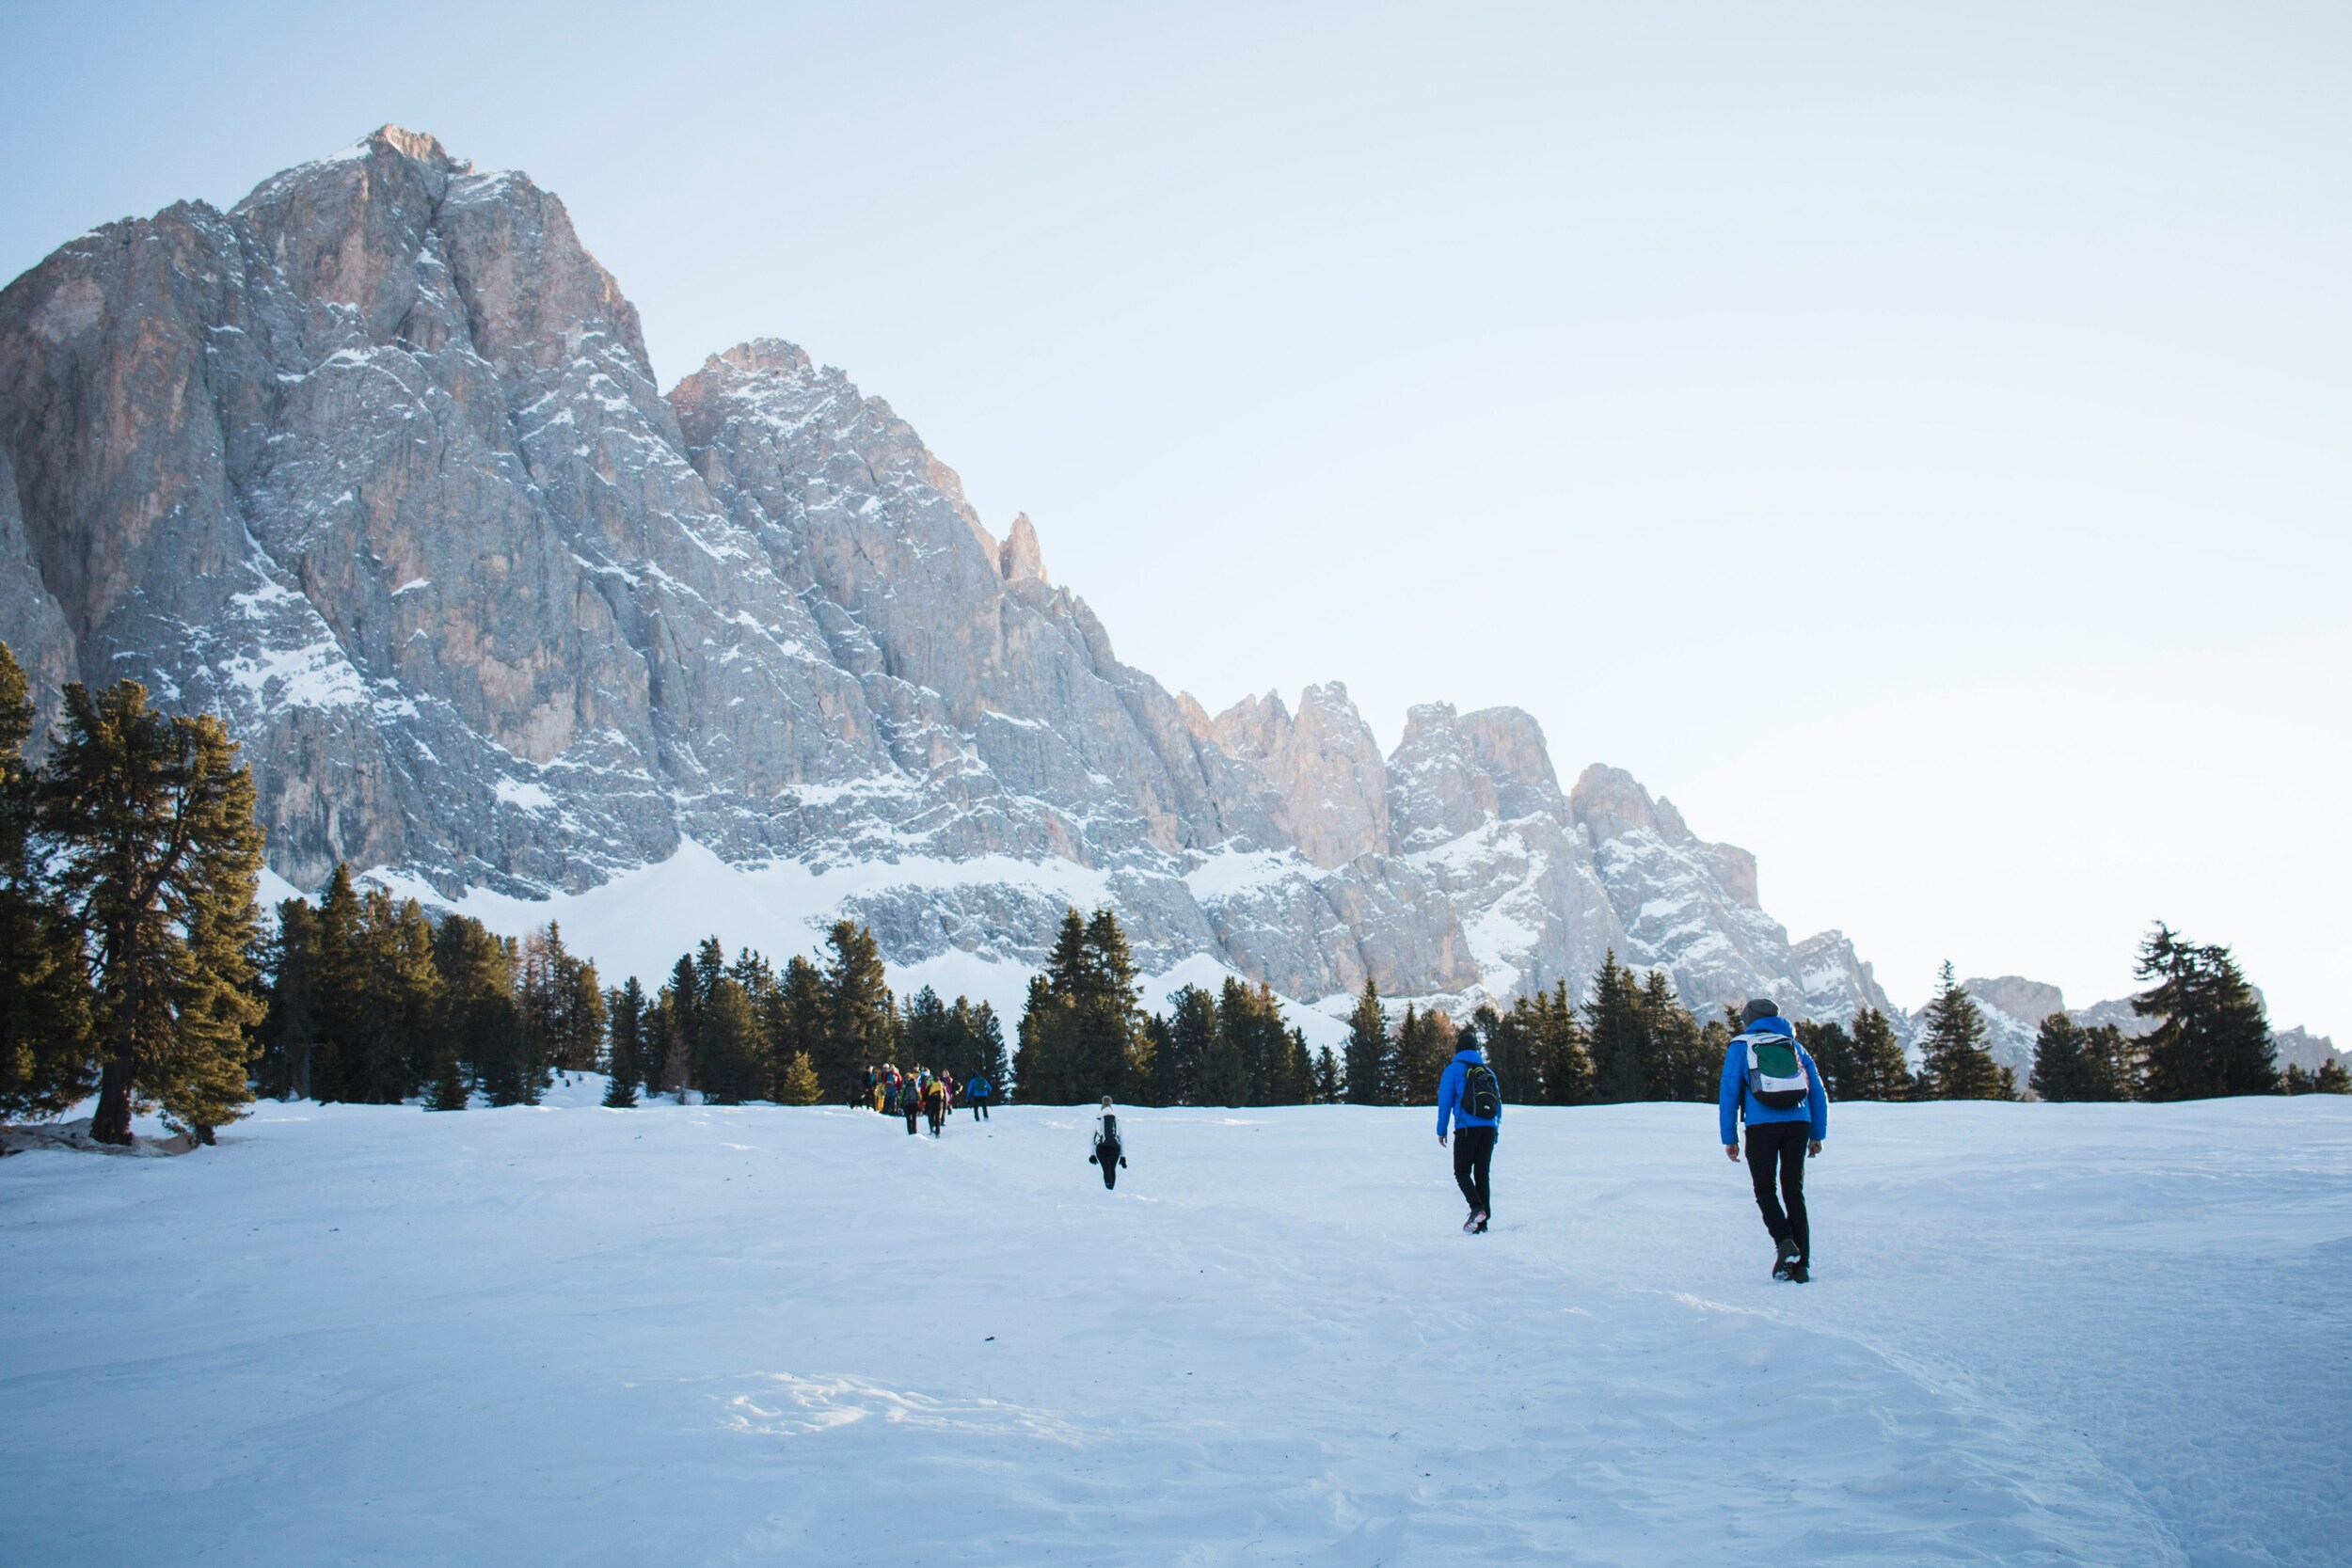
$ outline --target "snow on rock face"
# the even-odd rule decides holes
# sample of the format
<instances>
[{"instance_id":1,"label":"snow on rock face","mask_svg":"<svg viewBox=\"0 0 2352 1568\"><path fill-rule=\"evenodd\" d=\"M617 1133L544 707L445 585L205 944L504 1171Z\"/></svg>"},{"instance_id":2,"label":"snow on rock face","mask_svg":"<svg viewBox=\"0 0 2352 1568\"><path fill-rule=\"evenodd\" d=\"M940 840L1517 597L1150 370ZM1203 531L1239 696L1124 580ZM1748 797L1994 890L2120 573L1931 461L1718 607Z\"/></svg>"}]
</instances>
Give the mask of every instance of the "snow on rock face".
<instances>
[{"instance_id":1,"label":"snow on rock face","mask_svg":"<svg viewBox=\"0 0 2352 1568\"><path fill-rule=\"evenodd\" d=\"M1664 967L1700 1007L1770 988L1838 1006L1875 990L1848 949L1801 960L1757 903L1753 857L1697 838L1628 775L1595 769L1565 798L1538 726L1519 710L1421 707L1386 760L1339 682L1244 703L1216 720L1120 660L1090 608L1048 576L1035 526L1019 516L1000 544L908 423L789 342L760 339L716 356L662 395L632 306L580 241L561 202L519 174L476 171L426 136L388 126L343 152L271 178L228 214L193 202L75 239L0 293L0 628L41 684L137 676L169 706L220 711L255 766L275 873L315 888L338 860L380 868L444 902L582 893L699 846L725 867L1024 866L1038 874L859 879L828 911L871 921L892 964L1036 962L1062 912L1067 868L1119 909L1149 972L1212 960L1308 1000L1355 991L1369 977L1391 995L1495 995L1584 980L1605 954ZM709 931L691 897L645 914L675 948Z\"/></svg>"}]
</instances>

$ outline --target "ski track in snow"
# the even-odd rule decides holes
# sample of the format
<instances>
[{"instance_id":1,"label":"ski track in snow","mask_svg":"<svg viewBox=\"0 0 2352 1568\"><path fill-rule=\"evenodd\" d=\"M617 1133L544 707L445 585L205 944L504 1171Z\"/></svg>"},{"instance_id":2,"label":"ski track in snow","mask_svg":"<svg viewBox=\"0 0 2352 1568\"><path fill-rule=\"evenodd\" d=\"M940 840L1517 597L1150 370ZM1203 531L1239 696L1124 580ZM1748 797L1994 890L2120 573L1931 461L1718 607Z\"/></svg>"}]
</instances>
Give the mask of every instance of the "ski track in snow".
<instances>
[{"instance_id":1,"label":"ski track in snow","mask_svg":"<svg viewBox=\"0 0 2352 1568\"><path fill-rule=\"evenodd\" d=\"M1085 1157L1083 1112L1015 1106L933 1142L866 1113L755 1107L596 1108L593 1078L537 1108L429 1116L407 1107L264 1106L213 1150L164 1161L33 1151L0 1163L0 1560L234 1563L1454 1563L1457 1561L2341 1564L2352 1529L2342 1468L2352 1448L2352 1102L2322 1097L2170 1106L1837 1106L1829 1154L1811 1167L1818 1279L1803 1289L1768 1280L1769 1244L1704 1106L1509 1111L1497 1163L1497 1230L1470 1239L1426 1110L1132 1110L1130 1169L1107 1195Z\"/></svg>"}]
</instances>

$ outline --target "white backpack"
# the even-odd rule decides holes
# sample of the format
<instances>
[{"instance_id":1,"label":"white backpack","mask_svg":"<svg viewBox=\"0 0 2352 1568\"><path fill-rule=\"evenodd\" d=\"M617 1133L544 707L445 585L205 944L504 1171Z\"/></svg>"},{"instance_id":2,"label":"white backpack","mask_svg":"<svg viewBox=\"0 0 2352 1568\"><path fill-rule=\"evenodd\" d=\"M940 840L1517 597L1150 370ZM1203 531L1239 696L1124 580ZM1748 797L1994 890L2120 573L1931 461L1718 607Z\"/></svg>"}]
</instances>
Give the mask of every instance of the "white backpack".
<instances>
[{"instance_id":1,"label":"white backpack","mask_svg":"<svg viewBox=\"0 0 2352 1568\"><path fill-rule=\"evenodd\" d=\"M1750 1033L1740 1037L1747 1049L1747 1076L1749 1092L1765 1107L1778 1111L1791 1110L1807 1101L1810 1085L1794 1039L1773 1033Z\"/></svg>"}]
</instances>

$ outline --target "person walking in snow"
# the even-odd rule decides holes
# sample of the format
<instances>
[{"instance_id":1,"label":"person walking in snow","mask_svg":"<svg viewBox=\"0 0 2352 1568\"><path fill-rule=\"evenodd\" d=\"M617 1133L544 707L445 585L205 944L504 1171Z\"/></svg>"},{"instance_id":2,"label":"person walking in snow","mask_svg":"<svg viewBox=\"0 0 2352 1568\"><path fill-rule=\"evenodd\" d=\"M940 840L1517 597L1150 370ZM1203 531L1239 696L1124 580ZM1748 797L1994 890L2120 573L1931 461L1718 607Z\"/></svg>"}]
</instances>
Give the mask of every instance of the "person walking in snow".
<instances>
[{"instance_id":1,"label":"person walking in snow","mask_svg":"<svg viewBox=\"0 0 2352 1568\"><path fill-rule=\"evenodd\" d=\"M1753 997L1742 1009L1742 1031L1728 1043L1719 1091L1719 1133L1728 1159L1740 1159L1738 1122L1743 1117L1748 1131L1746 1154L1756 1201L1775 1245L1774 1277L1804 1283L1809 1280L1809 1225L1803 1189L1805 1158L1820 1154L1826 1134L1827 1099L1819 1069L1772 1000Z\"/></svg>"},{"instance_id":2,"label":"person walking in snow","mask_svg":"<svg viewBox=\"0 0 2352 1568\"><path fill-rule=\"evenodd\" d=\"M1470 1212L1462 1227L1467 1234L1486 1232L1491 1214L1490 1164L1499 1132L1502 1105L1499 1081L1479 1042L1474 1026L1466 1026L1457 1037L1457 1050L1443 1072L1437 1095L1437 1137L1442 1148L1448 1142L1450 1123L1454 1129L1454 1166L1456 1182L1468 1203Z\"/></svg>"},{"instance_id":3,"label":"person walking in snow","mask_svg":"<svg viewBox=\"0 0 2352 1568\"><path fill-rule=\"evenodd\" d=\"M940 1137L945 1119L947 1094L945 1078L933 1078L926 1086L921 1100L930 1135L936 1138Z\"/></svg>"},{"instance_id":4,"label":"person walking in snow","mask_svg":"<svg viewBox=\"0 0 2352 1568\"><path fill-rule=\"evenodd\" d=\"M965 1087L965 1096L975 1120L988 1120L988 1107L993 1086L984 1073L977 1073Z\"/></svg>"},{"instance_id":5,"label":"person walking in snow","mask_svg":"<svg viewBox=\"0 0 2352 1568\"><path fill-rule=\"evenodd\" d=\"M899 1089L899 1102L908 1135L914 1135L918 1132L917 1124L921 1110L921 1101L918 1081L914 1073L906 1074Z\"/></svg>"},{"instance_id":6,"label":"person walking in snow","mask_svg":"<svg viewBox=\"0 0 2352 1568\"><path fill-rule=\"evenodd\" d=\"M1122 1136L1110 1095L1104 1095L1093 1130L1093 1148L1089 1161L1100 1166L1106 1190L1115 1188L1118 1169L1126 1166Z\"/></svg>"}]
</instances>

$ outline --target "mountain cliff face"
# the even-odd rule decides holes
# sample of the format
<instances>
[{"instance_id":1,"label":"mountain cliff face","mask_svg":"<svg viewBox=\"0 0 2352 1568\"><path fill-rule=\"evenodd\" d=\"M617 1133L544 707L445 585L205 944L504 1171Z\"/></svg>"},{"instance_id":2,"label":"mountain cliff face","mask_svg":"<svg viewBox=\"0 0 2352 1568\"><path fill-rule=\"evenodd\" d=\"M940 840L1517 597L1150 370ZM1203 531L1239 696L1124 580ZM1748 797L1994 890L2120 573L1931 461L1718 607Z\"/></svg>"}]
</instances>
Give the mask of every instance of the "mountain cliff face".
<instances>
[{"instance_id":1,"label":"mountain cliff face","mask_svg":"<svg viewBox=\"0 0 2352 1568\"><path fill-rule=\"evenodd\" d=\"M896 964L959 951L1007 964L1037 961L1067 900L1113 902L1153 972L1205 957L1306 1002L1345 996L1370 976L1390 995L1469 997L1583 982L1604 955L1666 970L1697 1007L1770 991L1792 1013L1844 1016L1886 998L1836 932L1795 943L1760 908L1754 858L1698 837L1625 772L1593 767L1564 793L1538 726L1519 710L1420 706L1386 758L1339 683L1308 688L1295 715L1272 693L1215 716L1121 661L1086 601L1053 581L1025 515L997 540L904 420L787 342L736 346L660 393L633 309L576 236L561 202L517 173L477 173L428 137L387 127L342 153L274 177L227 214L195 202L77 237L0 293L0 630L40 683L136 676L174 706L223 713L256 766L274 870L310 888L341 859L421 879L443 895L577 893L698 843L729 867L866 868L832 906L871 922ZM676 947L704 933L683 911Z\"/></svg>"}]
</instances>

